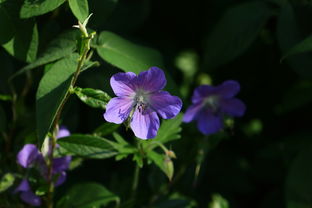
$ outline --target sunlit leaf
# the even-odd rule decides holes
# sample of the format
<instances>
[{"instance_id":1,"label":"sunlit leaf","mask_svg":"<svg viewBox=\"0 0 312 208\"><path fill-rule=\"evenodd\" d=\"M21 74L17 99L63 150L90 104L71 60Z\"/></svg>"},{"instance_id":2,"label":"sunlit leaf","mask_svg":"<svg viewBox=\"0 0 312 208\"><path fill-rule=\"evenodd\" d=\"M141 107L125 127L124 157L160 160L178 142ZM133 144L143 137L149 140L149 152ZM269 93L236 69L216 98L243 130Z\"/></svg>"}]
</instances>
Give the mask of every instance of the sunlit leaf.
<instances>
[{"instance_id":1,"label":"sunlit leaf","mask_svg":"<svg viewBox=\"0 0 312 208\"><path fill-rule=\"evenodd\" d=\"M82 23L87 18L89 14L89 10L88 1L86 0L68 0L70 8L73 13L78 20Z\"/></svg>"},{"instance_id":2,"label":"sunlit leaf","mask_svg":"<svg viewBox=\"0 0 312 208\"><path fill-rule=\"evenodd\" d=\"M111 98L108 94L102 91L97 89L87 88L80 88L78 87L74 89L74 93L77 95L80 100L89 106L95 108L105 109L107 104Z\"/></svg>"},{"instance_id":3,"label":"sunlit leaf","mask_svg":"<svg viewBox=\"0 0 312 208\"><path fill-rule=\"evenodd\" d=\"M58 144L65 149L70 153L74 155L89 158L93 158L100 159L109 158L114 156L119 152L117 152L112 144L112 142L106 139L97 136L87 135L74 134L70 136L58 139Z\"/></svg>"}]
</instances>

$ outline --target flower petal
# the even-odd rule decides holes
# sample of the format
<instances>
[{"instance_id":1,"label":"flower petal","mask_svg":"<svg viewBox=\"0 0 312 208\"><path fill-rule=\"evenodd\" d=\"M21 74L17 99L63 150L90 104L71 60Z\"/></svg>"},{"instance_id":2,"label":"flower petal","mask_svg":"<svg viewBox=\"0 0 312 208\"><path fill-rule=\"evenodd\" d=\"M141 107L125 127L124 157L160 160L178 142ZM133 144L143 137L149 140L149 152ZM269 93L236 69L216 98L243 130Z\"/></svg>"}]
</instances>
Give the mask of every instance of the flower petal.
<instances>
[{"instance_id":1,"label":"flower petal","mask_svg":"<svg viewBox=\"0 0 312 208\"><path fill-rule=\"evenodd\" d=\"M221 111L232 116L236 116L238 117L243 116L246 110L246 106L245 105L241 100L234 98L232 99L227 99L221 100L220 105Z\"/></svg>"},{"instance_id":2,"label":"flower petal","mask_svg":"<svg viewBox=\"0 0 312 208\"><path fill-rule=\"evenodd\" d=\"M59 173L63 171L68 169L69 167L69 165L71 161L71 156L64 156L66 157L55 158L53 161L53 173Z\"/></svg>"},{"instance_id":3,"label":"flower petal","mask_svg":"<svg viewBox=\"0 0 312 208\"><path fill-rule=\"evenodd\" d=\"M136 74L132 72L128 72L124 73L120 72L112 76L110 80L110 84L116 96L127 96L134 93L136 86L135 84Z\"/></svg>"},{"instance_id":4,"label":"flower petal","mask_svg":"<svg viewBox=\"0 0 312 208\"><path fill-rule=\"evenodd\" d=\"M34 163L40 154L38 149L37 148L34 144L26 144L19 152L17 156L17 161L22 167L27 168Z\"/></svg>"},{"instance_id":5,"label":"flower petal","mask_svg":"<svg viewBox=\"0 0 312 208\"><path fill-rule=\"evenodd\" d=\"M137 81L137 85L143 89L147 91L152 92L158 91L164 88L166 84L167 81L166 80L164 72L160 68L156 67L151 67L149 70L141 72L138 76Z\"/></svg>"},{"instance_id":6,"label":"flower petal","mask_svg":"<svg viewBox=\"0 0 312 208\"><path fill-rule=\"evenodd\" d=\"M63 184L65 182L66 178L67 175L65 171L63 171L59 173L58 176L58 177L54 185L55 185L55 187L59 186Z\"/></svg>"},{"instance_id":7,"label":"flower petal","mask_svg":"<svg viewBox=\"0 0 312 208\"><path fill-rule=\"evenodd\" d=\"M198 115L198 114L201 110L202 108L202 104L200 103L196 103L198 104L194 104L189 107L186 111L183 118L183 122L187 122L185 123L191 122L191 121L196 119Z\"/></svg>"},{"instance_id":8,"label":"flower petal","mask_svg":"<svg viewBox=\"0 0 312 208\"><path fill-rule=\"evenodd\" d=\"M140 138L141 139L149 139L155 137L157 134L158 129L160 124L158 116L156 112L149 111L149 113L143 114L138 111L140 110L135 110L135 111L131 120L130 126L134 133L136 137Z\"/></svg>"},{"instance_id":9,"label":"flower petal","mask_svg":"<svg viewBox=\"0 0 312 208\"><path fill-rule=\"evenodd\" d=\"M33 193L32 191L25 191L27 192L22 192L20 196L21 200L28 204L34 206L40 206L41 204L41 198Z\"/></svg>"},{"instance_id":10,"label":"flower petal","mask_svg":"<svg viewBox=\"0 0 312 208\"><path fill-rule=\"evenodd\" d=\"M212 95L215 95L216 93L216 88L212 86L208 85L202 85L198 87L194 90L194 92L192 96L192 102L193 104L201 102L204 99Z\"/></svg>"},{"instance_id":11,"label":"flower petal","mask_svg":"<svg viewBox=\"0 0 312 208\"><path fill-rule=\"evenodd\" d=\"M231 80L229 80L222 83L222 84L217 87L218 94L223 97L226 98L231 98L235 96L240 90L240 85L237 81Z\"/></svg>"},{"instance_id":12,"label":"flower petal","mask_svg":"<svg viewBox=\"0 0 312 208\"><path fill-rule=\"evenodd\" d=\"M161 117L165 119L169 119L175 117L180 111L182 107L182 102L180 98L176 96L173 96L169 93L165 91L160 91L162 92L157 92L152 94L150 97L150 103L149 103L154 111L156 111Z\"/></svg>"},{"instance_id":13,"label":"flower petal","mask_svg":"<svg viewBox=\"0 0 312 208\"><path fill-rule=\"evenodd\" d=\"M199 114L198 119L197 125L199 130L204 134L207 135L215 133L221 130L223 126L223 124L220 116L216 115L215 115L210 111L207 110L203 111Z\"/></svg>"},{"instance_id":14,"label":"flower petal","mask_svg":"<svg viewBox=\"0 0 312 208\"><path fill-rule=\"evenodd\" d=\"M131 98L127 97L115 97L110 100L106 107L106 111L103 115L106 121L114 123L119 124L125 121L128 117L132 109L133 101Z\"/></svg>"},{"instance_id":15,"label":"flower petal","mask_svg":"<svg viewBox=\"0 0 312 208\"><path fill-rule=\"evenodd\" d=\"M56 137L59 138L70 136L70 132L66 127L62 126L60 126L59 130Z\"/></svg>"},{"instance_id":16,"label":"flower petal","mask_svg":"<svg viewBox=\"0 0 312 208\"><path fill-rule=\"evenodd\" d=\"M20 183L18 187L14 190L14 193L21 192L23 192L31 190L29 183L27 179L23 179Z\"/></svg>"}]
</instances>

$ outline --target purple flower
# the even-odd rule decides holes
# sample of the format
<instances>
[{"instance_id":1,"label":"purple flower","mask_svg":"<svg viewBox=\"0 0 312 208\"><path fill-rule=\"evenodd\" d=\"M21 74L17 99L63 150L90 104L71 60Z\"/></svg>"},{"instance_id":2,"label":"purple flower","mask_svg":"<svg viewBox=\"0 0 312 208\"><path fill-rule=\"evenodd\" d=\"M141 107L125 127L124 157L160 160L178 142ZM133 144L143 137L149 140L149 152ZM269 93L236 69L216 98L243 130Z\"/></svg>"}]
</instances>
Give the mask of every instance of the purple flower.
<instances>
[{"instance_id":1,"label":"purple flower","mask_svg":"<svg viewBox=\"0 0 312 208\"><path fill-rule=\"evenodd\" d=\"M23 179L17 188L15 189L14 193L21 193L20 196L21 200L30 205L35 206L40 206L41 204L41 198L32 192L31 188L30 187L29 183L27 179Z\"/></svg>"},{"instance_id":2,"label":"purple flower","mask_svg":"<svg viewBox=\"0 0 312 208\"><path fill-rule=\"evenodd\" d=\"M40 158L40 153L36 146L33 144L26 144L19 152L17 156L17 161L22 167L27 168L31 166L38 158L39 156Z\"/></svg>"},{"instance_id":3,"label":"purple flower","mask_svg":"<svg viewBox=\"0 0 312 208\"><path fill-rule=\"evenodd\" d=\"M158 115L165 119L169 119L175 117L180 111L182 106L182 102L180 98L171 95L167 92L162 90L166 84L166 79L163 71L156 67L151 67L149 70L142 72L138 75L132 72L114 74L110 81L111 86L114 92L119 97L112 98L106 106L106 112L103 114L106 121L119 124L125 121L129 118L131 128L137 137L143 139L148 139L156 136L160 123Z\"/></svg>"},{"instance_id":4,"label":"purple flower","mask_svg":"<svg viewBox=\"0 0 312 208\"><path fill-rule=\"evenodd\" d=\"M196 88L194 92L192 97L192 101L193 105L188 108L184 116L183 121L187 123L197 119L197 124L198 128L203 134L207 135L212 134L217 132L223 128L223 123L222 119L224 114L232 116L240 117L245 113L246 107L244 103L240 100L233 97L240 91L240 86L238 82L230 80L223 82L220 86L215 86L203 85Z\"/></svg>"}]
</instances>

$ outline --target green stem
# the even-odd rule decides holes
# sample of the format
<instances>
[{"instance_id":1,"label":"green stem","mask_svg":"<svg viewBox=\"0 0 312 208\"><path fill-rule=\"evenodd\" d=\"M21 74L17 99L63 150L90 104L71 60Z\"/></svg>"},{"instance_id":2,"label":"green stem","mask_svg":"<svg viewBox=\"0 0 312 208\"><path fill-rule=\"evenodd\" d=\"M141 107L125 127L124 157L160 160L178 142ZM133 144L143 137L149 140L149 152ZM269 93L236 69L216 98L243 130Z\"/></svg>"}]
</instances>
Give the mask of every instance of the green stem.
<instances>
[{"instance_id":1,"label":"green stem","mask_svg":"<svg viewBox=\"0 0 312 208\"><path fill-rule=\"evenodd\" d=\"M137 189L139 180L140 168L136 163L136 166L135 167L134 174L132 188L132 198L134 198L136 194Z\"/></svg>"},{"instance_id":2,"label":"green stem","mask_svg":"<svg viewBox=\"0 0 312 208\"><path fill-rule=\"evenodd\" d=\"M51 139L51 151L49 155L48 162L48 184L47 203L47 207L49 208L53 208L53 199L54 187L52 170L53 168L53 158L54 160L53 154L56 144L56 133L58 128L58 124L64 107L70 96L71 95L70 90L67 90L65 97L62 101L58 110L56 113L56 115L52 128L53 135ZM93 35L86 37L83 36L84 45L83 51L80 57L79 58L77 68L72 78L70 87L68 88L70 89L74 88L74 86L77 80L85 61L88 53L90 49L90 42L93 37Z\"/></svg>"}]
</instances>

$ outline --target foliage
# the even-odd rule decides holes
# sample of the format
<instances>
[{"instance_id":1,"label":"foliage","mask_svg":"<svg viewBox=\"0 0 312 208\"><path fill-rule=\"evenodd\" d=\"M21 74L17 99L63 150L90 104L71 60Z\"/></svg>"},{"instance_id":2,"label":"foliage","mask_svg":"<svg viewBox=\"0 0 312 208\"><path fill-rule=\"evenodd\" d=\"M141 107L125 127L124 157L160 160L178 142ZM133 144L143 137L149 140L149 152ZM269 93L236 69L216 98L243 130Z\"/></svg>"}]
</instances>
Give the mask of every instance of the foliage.
<instances>
[{"instance_id":1,"label":"foliage","mask_svg":"<svg viewBox=\"0 0 312 208\"><path fill-rule=\"evenodd\" d=\"M30 207L26 199L42 199L41 207L80 207L107 207L134 208L139 207L172 208L177 207L240 208L244 207L269 208L312 208L311 128L312 80L312 22L312 2L308 0L236 0L188 1L112 0L0 0L0 207ZM134 112L152 108L150 96L154 91L143 97L127 93L133 102L124 122L108 123L103 116L111 102L117 95L113 91L111 78L113 74L133 72L138 75L154 66L163 69L167 81L165 89L161 89L181 98L183 102L182 111L172 119L161 119L156 138L144 140L136 137L130 130ZM212 100L201 95L200 102L192 102L193 91L200 85L220 85L226 80L236 80L238 88L234 95L245 103L247 110L243 118L234 118L217 104L229 99L226 92L212 94ZM190 120L196 120L211 109L221 122L215 134L203 135L194 123L185 123L185 115L190 106L196 107L198 103L205 107ZM16 157L25 144L34 144L41 152L36 160L32 158L33 151L28 154L26 159L33 160L28 169L19 165L20 159ZM159 110L174 111L168 106L151 109L159 114ZM59 135L65 126L70 130L71 134ZM30 184L21 191L21 180ZM139 92L151 83L141 83ZM58 180L64 180L62 187L57 185ZM158 102L168 102L164 97Z\"/></svg>"}]
</instances>

